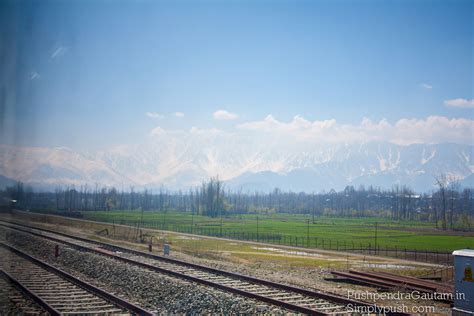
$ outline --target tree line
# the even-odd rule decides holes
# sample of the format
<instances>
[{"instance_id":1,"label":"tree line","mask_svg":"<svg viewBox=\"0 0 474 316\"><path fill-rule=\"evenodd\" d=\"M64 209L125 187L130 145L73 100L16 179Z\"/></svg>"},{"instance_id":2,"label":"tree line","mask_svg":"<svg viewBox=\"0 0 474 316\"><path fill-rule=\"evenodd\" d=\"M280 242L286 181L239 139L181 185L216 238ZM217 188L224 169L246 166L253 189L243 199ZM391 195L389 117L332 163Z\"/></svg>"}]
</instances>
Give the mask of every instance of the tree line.
<instances>
[{"instance_id":1,"label":"tree line","mask_svg":"<svg viewBox=\"0 0 474 316\"><path fill-rule=\"evenodd\" d=\"M31 188L19 183L0 192L3 202L12 200L10 207L26 210L55 211L71 212L76 211L101 211L124 210L158 211L162 212L179 211L213 217L225 216L233 214L260 213L268 214L277 213L311 214L314 222L316 216L361 217L376 216L390 218L394 220L409 220L433 222L441 229L445 230L457 228L471 229L471 225L474 215L474 200L472 188L460 188L456 181L448 181L445 176L436 179L438 189L430 193L417 193L403 185L395 185L389 190L372 187L358 187L348 186L342 191L331 190L327 192L312 193L298 192L284 192L277 188L270 192L253 192L233 191L226 189L224 183L217 178L212 178L198 187L192 188L187 191L170 191L163 187L154 191L149 189L137 190L133 187L120 191L113 187L105 187L97 185L90 187L86 185L77 187L73 186L58 188L53 192L35 192Z\"/></svg>"}]
</instances>

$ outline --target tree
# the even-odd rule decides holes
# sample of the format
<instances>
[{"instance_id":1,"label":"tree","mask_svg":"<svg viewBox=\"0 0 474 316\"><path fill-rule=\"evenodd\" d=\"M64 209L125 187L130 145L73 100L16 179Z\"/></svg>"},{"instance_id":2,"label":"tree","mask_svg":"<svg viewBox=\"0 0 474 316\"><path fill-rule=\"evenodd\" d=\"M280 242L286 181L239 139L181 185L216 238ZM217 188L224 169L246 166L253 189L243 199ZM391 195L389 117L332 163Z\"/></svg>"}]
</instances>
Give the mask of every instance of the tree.
<instances>
[{"instance_id":1,"label":"tree","mask_svg":"<svg viewBox=\"0 0 474 316\"><path fill-rule=\"evenodd\" d=\"M454 226L453 221L456 211L457 202L459 198L458 193L460 187L459 183L456 179L452 179L449 183L449 188L448 186L449 192L449 215L448 217L449 221L450 229L453 229Z\"/></svg>"},{"instance_id":2,"label":"tree","mask_svg":"<svg viewBox=\"0 0 474 316\"><path fill-rule=\"evenodd\" d=\"M447 176L443 174L436 178L436 185L438 186L439 190L440 201L441 209L442 230L447 230L446 213L446 190L448 183Z\"/></svg>"}]
</instances>

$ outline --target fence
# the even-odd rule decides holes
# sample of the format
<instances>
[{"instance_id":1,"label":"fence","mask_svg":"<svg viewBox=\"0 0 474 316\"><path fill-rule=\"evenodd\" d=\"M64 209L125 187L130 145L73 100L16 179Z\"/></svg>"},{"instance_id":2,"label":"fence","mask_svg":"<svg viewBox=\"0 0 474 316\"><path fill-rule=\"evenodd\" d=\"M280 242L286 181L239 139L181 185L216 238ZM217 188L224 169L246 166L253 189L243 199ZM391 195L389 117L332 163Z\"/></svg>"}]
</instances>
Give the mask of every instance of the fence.
<instances>
[{"instance_id":1,"label":"fence","mask_svg":"<svg viewBox=\"0 0 474 316\"><path fill-rule=\"evenodd\" d=\"M97 218L92 221L124 225L134 227L149 228L184 233L246 241L267 243L276 245L314 249L342 251L362 254L383 256L415 261L435 263L448 266L453 265L453 257L450 252L437 251L414 249L410 249L402 247L392 247L376 245L371 242L363 243L363 242L340 240L310 236L294 236L290 235L257 231L247 231L225 228L220 225L213 226L187 225L181 225L159 221L151 221L127 220L123 219L119 220ZM74 217L66 213L59 215L69 217Z\"/></svg>"},{"instance_id":2,"label":"fence","mask_svg":"<svg viewBox=\"0 0 474 316\"><path fill-rule=\"evenodd\" d=\"M277 245L316 249L342 251L362 254L383 256L415 261L426 262L448 265L453 265L453 258L450 252L435 251L415 249L409 249L402 247L391 247L376 245L371 242L365 243L361 242L336 240L311 236L312 237L305 237L255 231L253 232L224 228L220 226L214 227L194 225L196 226L187 225L167 224L160 221L148 221L141 223L140 221L121 220L117 221L108 221L116 224L127 225L127 226L148 228L192 234L237 240L259 242Z\"/></svg>"}]
</instances>

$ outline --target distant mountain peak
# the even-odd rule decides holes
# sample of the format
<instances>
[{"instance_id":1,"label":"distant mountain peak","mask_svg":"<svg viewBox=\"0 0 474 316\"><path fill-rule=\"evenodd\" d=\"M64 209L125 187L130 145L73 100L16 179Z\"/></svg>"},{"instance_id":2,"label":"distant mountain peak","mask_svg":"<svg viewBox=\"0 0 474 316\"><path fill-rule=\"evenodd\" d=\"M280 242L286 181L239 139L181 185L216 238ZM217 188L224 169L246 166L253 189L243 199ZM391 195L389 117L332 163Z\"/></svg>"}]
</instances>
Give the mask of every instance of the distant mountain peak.
<instances>
[{"instance_id":1,"label":"distant mountain peak","mask_svg":"<svg viewBox=\"0 0 474 316\"><path fill-rule=\"evenodd\" d=\"M0 146L0 176L48 189L60 186L102 185L111 186L159 187L163 185L171 189L185 189L198 185L209 177L218 175L232 189L270 190L276 187L286 190L302 191L341 190L347 185L370 185L388 188L395 184L406 184L418 191L429 191L434 189L435 177L445 173L472 187L474 167L474 146L455 144L416 144L403 146L390 143L318 144L300 146L296 143L281 147L278 142L269 142L264 149L256 142L229 137L221 138L218 134L208 138L197 132L193 139L176 138L175 142L167 138L156 137L143 144L117 146L93 152L82 153L66 147L57 148Z\"/></svg>"}]
</instances>

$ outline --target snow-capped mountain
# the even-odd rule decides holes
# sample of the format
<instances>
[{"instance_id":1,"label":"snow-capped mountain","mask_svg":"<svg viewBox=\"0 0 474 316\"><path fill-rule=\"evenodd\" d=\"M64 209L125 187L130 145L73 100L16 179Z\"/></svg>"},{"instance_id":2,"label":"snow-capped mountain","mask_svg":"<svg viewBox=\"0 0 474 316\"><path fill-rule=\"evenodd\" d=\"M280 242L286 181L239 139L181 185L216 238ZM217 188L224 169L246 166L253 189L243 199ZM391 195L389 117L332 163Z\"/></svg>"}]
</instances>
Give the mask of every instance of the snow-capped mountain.
<instances>
[{"instance_id":1,"label":"snow-capped mountain","mask_svg":"<svg viewBox=\"0 0 474 316\"><path fill-rule=\"evenodd\" d=\"M317 144L294 142L289 140L248 138L215 131L202 132L197 130L185 135L162 135L158 134L141 144L118 146L94 152L83 153L66 148L53 148L0 146L0 174L4 177L46 189L52 189L58 186L103 185L121 188L130 186L156 188L162 185L171 189L185 189L197 185L212 176L216 176L225 181L228 188L248 190L269 190L278 187L284 190L303 191L339 190L348 185L370 185L388 188L395 184L405 184L418 191L429 191L433 189L436 177L445 174L465 185L473 186L474 158L474 146L455 144L414 144L405 146L389 143Z\"/></svg>"}]
</instances>

